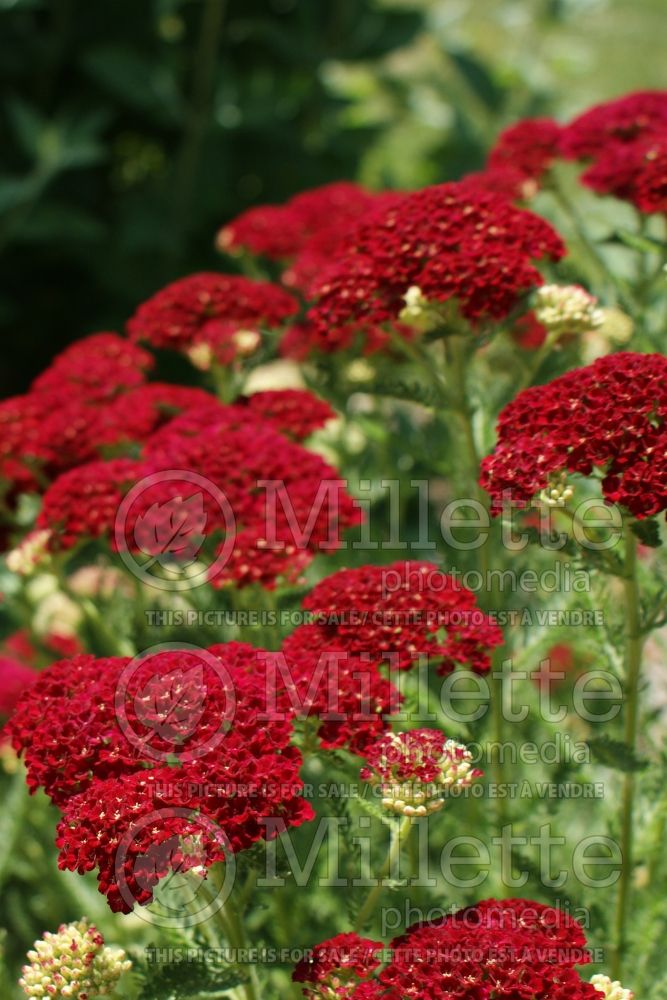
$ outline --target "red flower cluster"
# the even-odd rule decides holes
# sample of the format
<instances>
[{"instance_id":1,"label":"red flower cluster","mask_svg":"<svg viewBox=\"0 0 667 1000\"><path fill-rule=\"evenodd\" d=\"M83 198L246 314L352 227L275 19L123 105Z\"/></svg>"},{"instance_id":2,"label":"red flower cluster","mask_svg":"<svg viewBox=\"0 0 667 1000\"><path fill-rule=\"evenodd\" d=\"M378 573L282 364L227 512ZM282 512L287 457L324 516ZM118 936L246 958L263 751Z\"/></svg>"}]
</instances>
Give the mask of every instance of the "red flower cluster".
<instances>
[{"instance_id":1,"label":"red flower cluster","mask_svg":"<svg viewBox=\"0 0 667 1000\"><path fill-rule=\"evenodd\" d=\"M648 91L634 93L613 101L595 106L577 118L564 129L561 140L562 154L569 158L589 160L591 164L582 177L582 182L600 194L609 194L630 201L642 212L667 212L667 91Z\"/></svg>"},{"instance_id":2,"label":"red flower cluster","mask_svg":"<svg viewBox=\"0 0 667 1000\"><path fill-rule=\"evenodd\" d=\"M186 351L198 345L210 346L221 363L227 363L246 351L238 336L247 331L259 332L257 328L282 326L287 318L295 314L299 308L298 302L285 290L268 282L254 281L244 277L215 273L198 273L176 281L162 289L140 306L127 324L127 331L132 341L145 341L155 347Z\"/></svg>"},{"instance_id":3,"label":"red flower cluster","mask_svg":"<svg viewBox=\"0 0 667 1000\"><path fill-rule=\"evenodd\" d=\"M102 382L89 385L80 392L73 386L53 390L47 387L0 402L0 478L6 481L6 488L11 495L24 491L42 491L47 483L60 473L104 454L121 453L143 441L164 422L189 406L200 405L210 398L203 390L158 383L139 385L111 397L120 387L111 380L104 389ZM52 369L57 370L61 364L58 359ZM91 367L91 380L96 378Z\"/></svg>"},{"instance_id":4,"label":"red flower cluster","mask_svg":"<svg viewBox=\"0 0 667 1000\"><path fill-rule=\"evenodd\" d=\"M286 689L303 716L319 719L318 738L325 749L345 747L356 753L362 753L364 749L386 730L388 724L387 717L396 712L403 699L395 686L380 673L376 664L367 656L350 654L345 648L330 640L326 641L317 626L307 624L299 627L284 641L277 665L285 668Z\"/></svg>"},{"instance_id":5,"label":"red flower cluster","mask_svg":"<svg viewBox=\"0 0 667 1000\"><path fill-rule=\"evenodd\" d=\"M454 752L452 744L440 730L418 729L402 733L388 733L366 749L364 756L367 763L360 773L363 780L370 781L406 781L410 780L427 784L440 782L443 770L443 755L464 761L463 752ZM449 754L450 746L453 751Z\"/></svg>"},{"instance_id":6,"label":"red flower cluster","mask_svg":"<svg viewBox=\"0 0 667 1000\"><path fill-rule=\"evenodd\" d=\"M218 246L224 251L233 252L245 249L254 254L280 261L290 261L290 266L282 277L286 284L307 292L312 282L344 245L346 235L362 217L392 196L387 194L376 195L353 183L344 181L333 183L300 193L282 205L267 205L247 210L222 228L218 236Z\"/></svg>"},{"instance_id":7,"label":"red flower cluster","mask_svg":"<svg viewBox=\"0 0 667 1000\"><path fill-rule=\"evenodd\" d=\"M297 966L293 979L310 984L303 994L310 998L342 998L358 1000L402 1000L406 997L422 1000L471 1000L491 997L520 997L524 1000L596 1000L600 995L593 985L582 980L573 966L590 962L583 932L579 924L561 911L530 900L514 899L498 901L491 899L460 911L444 919L416 924L391 943L392 961L374 978L370 978L374 968L360 964L335 981L336 970L315 960L310 975L306 962ZM324 955L337 938L318 946ZM373 942L360 941L370 953ZM352 972L357 976L355 988Z\"/></svg>"},{"instance_id":8,"label":"red flower cluster","mask_svg":"<svg viewBox=\"0 0 667 1000\"><path fill-rule=\"evenodd\" d=\"M475 672L485 672L490 666L489 651L503 641L501 632L478 607L473 593L429 562L405 561L383 566L368 566L340 571L322 580L304 600L303 607L315 616L315 626L319 631L323 649L333 642L350 653L369 656L377 663L388 662L393 669L411 669L421 656L438 663L438 674L447 675L458 665L469 665Z\"/></svg>"},{"instance_id":9,"label":"red flower cluster","mask_svg":"<svg viewBox=\"0 0 667 1000\"><path fill-rule=\"evenodd\" d=\"M381 672L382 666L404 670L415 666L423 656L438 664L438 673L447 674L460 664L482 672L489 668L489 651L503 640L501 633L476 606L474 595L429 563L405 562L383 567L368 566L338 572L318 583L303 602L304 609L314 614L314 621L300 626L284 641L282 649L292 686L304 713L320 718L319 738L326 748L345 746L360 753L387 729L387 717L396 713L402 700L396 688Z\"/></svg>"},{"instance_id":10,"label":"red flower cluster","mask_svg":"<svg viewBox=\"0 0 667 1000\"><path fill-rule=\"evenodd\" d=\"M207 650L162 651L136 659L79 657L57 662L40 675L33 690L23 697L7 728L15 749L24 754L31 791L41 786L65 812L58 833L61 867L82 872L98 868L100 887L114 910L129 911L133 901L148 903L157 880L171 868L205 867L231 852L241 851L266 835L265 818L276 817L293 826L310 819L311 809L300 796L299 753L290 743L292 724L284 694L267 686L267 678L255 667L258 651L238 643ZM187 840L193 839L193 853L187 850Z\"/></svg>"},{"instance_id":11,"label":"red flower cluster","mask_svg":"<svg viewBox=\"0 0 667 1000\"><path fill-rule=\"evenodd\" d=\"M512 171L515 175L519 194L527 182L539 182L559 154L561 126L550 118L535 118L523 120L501 132L489 156L487 170L492 174L497 170Z\"/></svg>"},{"instance_id":12,"label":"red flower cluster","mask_svg":"<svg viewBox=\"0 0 667 1000\"><path fill-rule=\"evenodd\" d=\"M366 351L377 350L388 342L387 325L395 328L409 288L417 286L425 298L437 305L455 299L463 316L472 322L505 317L527 291L542 283L542 277L532 261L544 258L559 259L566 251L559 237L549 224L533 214L510 205L505 197L462 182L430 187L396 199L390 207L379 212L348 236L346 252L324 275L315 289L316 302L309 315L318 345L326 351L349 346L358 335L364 336Z\"/></svg>"},{"instance_id":13,"label":"red flower cluster","mask_svg":"<svg viewBox=\"0 0 667 1000\"><path fill-rule=\"evenodd\" d=\"M302 441L335 417L335 413L327 403L306 390L295 389L261 391L236 400L236 406L243 406L244 415L249 413L274 427L279 431L298 441Z\"/></svg>"},{"instance_id":14,"label":"red flower cluster","mask_svg":"<svg viewBox=\"0 0 667 1000\"><path fill-rule=\"evenodd\" d=\"M36 672L24 664L0 654L0 716L6 716L11 713L21 695L34 684L38 676Z\"/></svg>"},{"instance_id":15,"label":"red flower cluster","mask_svg":"<svg viewBox=\"0 0 667 1000\"><path fill-rule=\"evenodd\" d=\"M112 332L96 333L77 341L60 353L46 370L32 382L31 393L48 392L52 400L59 396L66 402L74 398L91 401L108 399L118 393L141 385L145 379L145 373L153 367L154 359L148 352Z\"/></svg>"},{"instance_id":16,"label":"red flower cluster","mask_svg":"<svg viewBox=\"0 0 667 1000\"><path fill-rule=\"evenodd\" d=\"M652 516L667 508L667 358L656 354L639 354L626 352L600 358L591 365L568 373L545 385L530 388L520 393L502 412L498 424L498 444L494 453L483 460L481 482L499 510L504 497L522 506L526 506L535 495L549 486L550 477L568 472L589 476L594 470L602 471L602 494L607 501L619 504L636 517Z\"/></svg>"},{"instance_id":17,"label":"red flower cluster","mask_svg":"<svg viewBox=\"0 0 667 1000\"><path fill-rule=\"evenodd\" d=\"M317 984L315 990L305 989L304 995L310 997L330 996L335 997L348 997L353 995L355 986L360 978L364 978L372 973L381 964L378 956L383 950L383 943L360 937L354 933L342 933L314 947L310 955L299 962L293 973L293 981L301 983Z\"/></svg>"},{"instance_id":18,"label":"red flower cluster","mask_svg":"<svg viewBox=\"0 0 667 1000\"><path fill-rule=\"evenodd\" d=\"M59 477L46 492L37 527L52 531L49 544L52 550L67 549L91 537L109 536L116 551L119 547L115 529L120 504L131 486L145 479L145 485L129 508L119 532L123 547L130 552L192 560L205 540L212 540L226 556L218 562L212 581L218 587L234 580L240 586L255 582L272 588L278 577L295 578L316 553L339 547L342 532L359 521L360 512L335 470L318 457L259 421L239 428L236 408L220 408L207 402L201 417L194 411L167 427L147 443L143 460L120 459L83 465ZM185 470L206 480L207 488L199 488L185 473L183 478L170 470ZM232 546L229 541L231 530L235 532ZM206 427L205 437L196 432Z\"/></svg>"},{"instance_id":19,"label":"red flower cluster","mask_svg":"<svg viewBox=\"0 0 667 1000\"><path fill-rule=\"evenodd\" d=\"M45 656L49 662L55 658L72 657L83 651L79 639L76 635L53 632L40 636L38 646L27 631L22 629L13 633L4 640L0 648L0 652L5 653L18 660L24 665L37 668Z\"/></svg>"}]
</instances>

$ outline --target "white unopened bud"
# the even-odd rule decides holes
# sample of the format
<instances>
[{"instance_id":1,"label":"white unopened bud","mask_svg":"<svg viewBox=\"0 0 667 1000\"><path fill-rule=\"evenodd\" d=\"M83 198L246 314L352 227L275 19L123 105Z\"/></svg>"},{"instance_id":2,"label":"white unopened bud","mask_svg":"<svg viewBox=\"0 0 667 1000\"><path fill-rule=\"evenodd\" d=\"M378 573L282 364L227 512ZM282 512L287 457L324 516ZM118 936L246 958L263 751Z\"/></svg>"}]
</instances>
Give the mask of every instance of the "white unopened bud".
<instances>
[{"instance_id":1,"label":"white unopened bud","mask_svg":"<svg viewBox=\"0 0 667 1000\"><path fill-rule=\"evenodd\" d=\"M25 576L31 575L40 563L45 562L48 557L48 545L51 535L50 529L35 530L27 535L18 546L9 552L6 558L7 567L13 572Z\"/></svg>"},{"instance_id":2,"label":"white unopened bud","mask_svg":"<svg viewBox=\"0 0 667 1000\"><path fill-rule=\"evenodd\" d=\"M405 306L399 313L399 320L404 323L422 332L426 332L438 326L441 321L436 311L418 286L411 286L403 296Z\"/></svg>"},{"instance_id":3,"label":"white unopened bud","mask_svg":"<svg viewBox=\"0 0 667 1000\"><path fill-rule=\"evenodd\" d=\"M598 300L578 285L543 285L536 291L536 303L534 311L536 319L544 326L548 333L555 337L567 334L582 334L600 327L604 321L604 312L597 307Z\"/></svg>"},{"instance_id":4,"label":"white unopened bud","mask_svg":"<svg viewBox=\"0 0 667 1000\"><path fill-rule=\"evenodd\" d=\"M187 355L194 367L201 371L209 371L213 360L213 350L209 344L203 342L195 344L188 348Z\"/></svg>"},{"instance_id":5,"label":"white unopened bud","mask_svg":"<svg viewBox=\"0 0 667 1000\"><path fill-rule=\"evenodd\" d=\"M612 981L607 975L597 974L592 977L590 981L593 986L608 1000L634 1000L634 995L632 991L622 988L620 981Z\"/></svg>"},{"instance_id":6,"label":"white unopened bud","mask_svg":"<svg viewBox=\"0 0 667 1000\"><path fill-rule=\"evenodd\" d=\"M30 964L23 967L22 974L19 984L26 996L43 1000L47 998L81 1000L107 995L112 993L121 975L132 967L123 950L105 946L103 935L85 919L61 926L56 933L46 932L27 955Z\"/></svg>"}]
</instances>

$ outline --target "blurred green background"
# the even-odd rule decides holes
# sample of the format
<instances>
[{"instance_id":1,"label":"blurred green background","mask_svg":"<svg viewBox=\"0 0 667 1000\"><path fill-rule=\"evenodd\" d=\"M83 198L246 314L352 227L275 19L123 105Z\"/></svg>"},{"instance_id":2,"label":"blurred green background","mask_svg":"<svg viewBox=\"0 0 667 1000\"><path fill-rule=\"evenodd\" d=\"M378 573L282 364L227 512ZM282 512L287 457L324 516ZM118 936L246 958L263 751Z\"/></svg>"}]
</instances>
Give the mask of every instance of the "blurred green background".
<instances>
[{"instance_id":1,"label":"blurred green background","mask_svg":"<svg viewBox=\"0 0 667 1000\"><path fill-rule=\"evenodd\" d=\"M20 391L64 344L92 330L119 328L137 303L170 279L196 269L221 265L212 243L217 226L251 204L283 199L300 189L340 178L357 178L372 186L416 186L453 177L479 166L498 128L521 116L546 113L564 117L592 103L636 88L667 87L663 47L665 0L110 0L0 0L0 256L0 322L3 332L2 395Z\"/></svg>"}]
</instances>

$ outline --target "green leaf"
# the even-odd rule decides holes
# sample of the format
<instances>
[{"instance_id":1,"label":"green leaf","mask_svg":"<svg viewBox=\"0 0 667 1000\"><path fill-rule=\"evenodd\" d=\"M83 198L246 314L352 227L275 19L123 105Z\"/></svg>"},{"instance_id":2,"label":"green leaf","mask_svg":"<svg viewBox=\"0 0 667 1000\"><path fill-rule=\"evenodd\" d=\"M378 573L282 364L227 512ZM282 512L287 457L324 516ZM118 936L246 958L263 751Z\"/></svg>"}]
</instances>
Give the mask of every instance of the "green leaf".
<instances>
[{"instance_id":1,"label":"green leaf","mask_svg":"<svg viewBox=\"0 0 667 1000\"><path fill-rule=\"evenodd\" d=\"M484 63L467 52L460 50L450 50L449 57L469 87L475 94L490 109L497 111L502 105L504 97L503 91L496 83L490 71Z\"/></svg>"},{"instance_id":2,"label":"green leaf","mask_svg":"<svg viewBox=\"0 0 667 1000\"><path fill-rule=\"evenodd\" d=\"M660 536L660 528L656 519L652 518L631 522L631 529L633 533L643 545L653 548L662 546L662 540Z\"/></svg>"},{"instance_id":3,"label":"green leaf","mask_svg":"<svg viewBox=\"0 0 667 1000\"><path fill-rule=\"evenodd\" d=\"M37 109L18 97L13 97L8 99L6 103L7 111L17 139L23 151L32 159L37 159L39 155L39 149L43 133L47 127L47 123Z\"/></svg>"},{"instance_id":4,"label":"green leaf","mask_svg":"<svg viewBox=\"0 0 667 1000\"><path fill-rule=\"evenodd\" d=\"M125 105L149 113L162 123L177 124L182 120L184 112L184 102L173 75L165 64L151 62L131 49L115 46L101 46L86 53L83 58L84 68L96 81Z\"/></svg>"},{"instance_id":5,"label":"green leaf","mask_svg":"<svg viewBox=\"0 0 667 1000\"><path fill-rule=\"evenodd\" d=\"M648 236L638 234L627 229L621 228L616 230L608 242L616 243L620 243L630 248L643 253L649 253L662 256L667 255L667 242L662 241Z\"/></svg>"},{"instance_id":6,"label":"green leaf","mask_svg":"<svg viewBox=\"0 0 667 1000\"><path fill-rule=\"evenodd\" d=\"M36 205L22 225L16 236L17 240L25 242L45 243L58 241L63 244L70 242L97 242L104 238L105 229L94 217L74 206L52 202L47 202Z\"/></svg>"},{"instance_id":7,"label":"green leaf","mask_svg":"<svg viewBox=\"0 0 667 1000\"><path fill-rule=\"evenodd\" d=\"M147 956L152 956L152 960L142 962L138 969L143 981L143 988L139 1000L154 1000L159 997L163 1000L194 1000L204 995L211 998L223 997L244 982L245 972L224 962L216 950L198 949L193 961L188 954L187 946L176 946L168 956L162 957L163 947L160 943L147 949Z\"/></svg>"},{"instance_id":8,"label":"green leaf","mask_svg":"<svg viewBox=\"0 0 667 1000\"><path fill-rule=\"evenodd\" d=\"M648 765L648 761L638 756L634 750L622 741L615 740L607 736L603 736L598 739L589 741L588 745L594 758L603 765L626 773L644 770Z\"/></svg>"}]
</instances>

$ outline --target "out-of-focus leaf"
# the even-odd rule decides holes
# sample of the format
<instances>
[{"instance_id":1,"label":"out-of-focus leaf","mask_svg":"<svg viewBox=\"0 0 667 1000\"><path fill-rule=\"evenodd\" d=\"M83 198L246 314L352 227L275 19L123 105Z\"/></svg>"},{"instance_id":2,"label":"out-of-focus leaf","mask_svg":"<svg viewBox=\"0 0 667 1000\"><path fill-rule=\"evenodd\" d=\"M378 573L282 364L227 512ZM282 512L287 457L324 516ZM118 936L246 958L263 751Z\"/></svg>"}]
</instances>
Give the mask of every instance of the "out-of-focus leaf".
<instances>
[{"instance_id":1,"label":"out-of-focus leaf","mask_svg":"<svg viewBox=\"0 0 667 1000\"><path fill-rule=\"evenodd\" d=\"M625 772L634 772L644 770L648 765L648 761L638 756L626 743L604 736L588 742L594 759L608 767Z\"/></svg>"},{"instance_id":2,"label":"out-of-focus leaf","mask_svg":"<svg viewBox=\"0 0 667 1000\"><path fill-rule=\"evenodd\" d=\"M461 50L450 50L449 55L451 60L468 85L490 110L497 111L502 106L504 98L503 90L497 85L490 71L480 60Z\"/></svg>"},{"instance_id":3,"label":"out-of-focus leaf","mask_svg":"<svg viewBox=\"0 0 667 1000\"><path fill-rule=\"evenodd\" d=\"M657 521L652 518L639 521L631 522L631 529L633 533L639 539L641 543L649 547L656 548L662 546L662 540L660 537L660 527Z\"/></svg>"},{"instance_id":4,"label":"out-of-focus leaf","mask_svg":"<svg viewBox=\"0 0 667 1000\"><path fill-rule=\"evenodd\" d=\"M643 253L648 253L661 256L667 255L667 242L633 232L623 228L619 228L607 242L620 243L632 249L638 250Z\"/></svg>"},{"instance_id":5,"label":"out-of-focus leaf","mask_svg":"<svg viewBox=\"0 0 667 1000\"><path fill-rule=\"evenodd\" d=\"M72 205L54 202L44 202L35 207L21 226L16 238L19 242L48 242L57 240L62 243L79 242L96 242L104 237L105 227L94 217Z\"/></svg>"},{"instance_id":6,"label":"out-of-focus leaf","mask_svg":"<svg viewBox=\"0 0 667 1000\"><path fill-rule=\"evenodd\" d=\"M10 97L5 104L16 137L23 151L32 159L38 159L41 139L47 125L39 111L23 100L17 97Z\"/></svg>"},{"instance_id":7,"label":"out-of-focus leaf","mask_svg":"<svg viewBox=\"0 0 667 1000\"><path fill-rule=\"evenodd\" d=\"M154 62L130 48L123 48L116 46L105 46L92 49L83 56L82 60L85 71L108 91L128 106L149 114L162 123L177 124L183 119L185 104L174 77L167 65Z\"/></svg>"}]
</instances>

